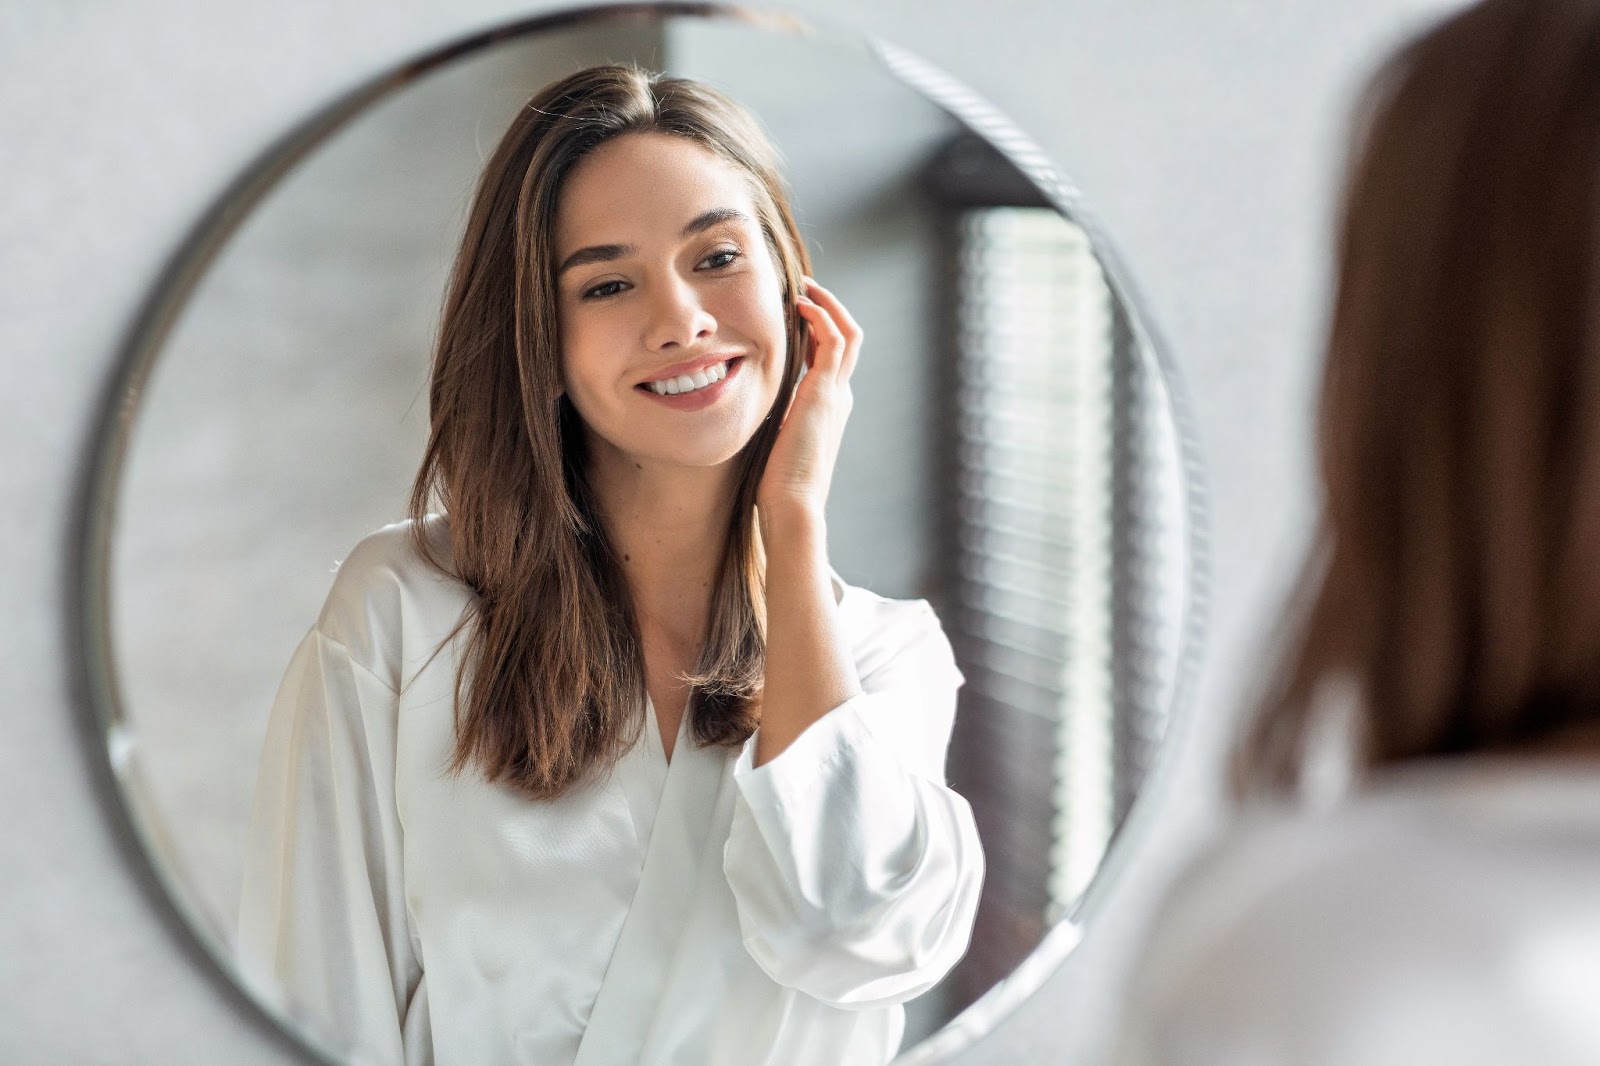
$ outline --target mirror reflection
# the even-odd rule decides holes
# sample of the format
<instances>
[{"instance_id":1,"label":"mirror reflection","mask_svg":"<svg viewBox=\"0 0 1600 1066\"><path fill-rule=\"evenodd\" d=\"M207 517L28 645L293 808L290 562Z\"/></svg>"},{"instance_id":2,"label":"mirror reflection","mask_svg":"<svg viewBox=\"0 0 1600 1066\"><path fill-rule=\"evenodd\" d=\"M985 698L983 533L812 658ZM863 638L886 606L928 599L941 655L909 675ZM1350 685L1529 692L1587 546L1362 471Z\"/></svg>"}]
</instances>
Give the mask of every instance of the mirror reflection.
<instances>
[{"instance_id":1,"label":"mirror reflection","mask_svg":"<svg viewBox=\"0 0 1600 1066\"><path fill-rule=\"evenodd\" d=\"M124 728L124 785L186 907L252 986L326 1046L395 1061L718 1061L888 1062L996 987L1084 897L1160 743L1181 652L1190 563L1178 441L1163 375L1084 229L971 128L860 53L724 18L627 16L517 36L435 69L369 107L290 170L229 237L185 303L140 393L117 495L109 621ZM528 173L539 122L575 124L575 95L529 119L528 98L560 78L608 62L689 78L683 116L727 130L595 132L660 85L588 86L594 109L567 162L546 172L546 223L517 230L478 187L484 175ZM532 340L506 336L516 285L491 286L517 264L551 273ZM582 689L572 671L603 648L612 656L605 687ZM738 157L775 147L777 183ZM718 108L723 97L759 120L753 133Z\"/></svg>"}]
</instances>

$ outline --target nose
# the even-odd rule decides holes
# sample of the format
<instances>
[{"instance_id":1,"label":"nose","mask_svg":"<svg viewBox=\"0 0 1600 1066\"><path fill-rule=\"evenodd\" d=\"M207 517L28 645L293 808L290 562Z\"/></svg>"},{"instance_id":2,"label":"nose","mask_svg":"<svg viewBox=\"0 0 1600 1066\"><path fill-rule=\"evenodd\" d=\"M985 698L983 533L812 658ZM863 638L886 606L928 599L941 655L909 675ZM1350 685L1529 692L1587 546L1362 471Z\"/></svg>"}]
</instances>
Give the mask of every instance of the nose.
<instances>
[{"instance_id":1,"label":"nose","mask_svg":"<svg viewBox=\"0 0 1600 1066\"><path fill-rule=\"evenodd\" d=\"M673 278L658 285L650 305L645 342L651 351L663 351L678 347L687 348L714 335L716 320L704 306L694 286L682 278Z\"/></svg>"}]
</instances>

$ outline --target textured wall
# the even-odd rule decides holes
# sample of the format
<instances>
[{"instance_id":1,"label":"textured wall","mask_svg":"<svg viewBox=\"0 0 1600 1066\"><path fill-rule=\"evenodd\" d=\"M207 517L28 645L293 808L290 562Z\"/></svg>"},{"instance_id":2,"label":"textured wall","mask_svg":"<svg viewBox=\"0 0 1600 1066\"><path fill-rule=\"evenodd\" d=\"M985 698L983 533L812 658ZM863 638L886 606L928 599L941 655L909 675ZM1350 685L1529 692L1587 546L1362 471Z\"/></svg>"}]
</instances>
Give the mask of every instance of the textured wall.
<instances>
[{"instance_id":1,"label":"textured wall","mask_svg":"<svg viewBox=\"0 0 1600 1066\"><path fill-rule=\"evenodd\" d=\"M501 0L328 0L25 5L13 0L0 13L0 323L0 490L12 504L0 518L6 565L0 601L0 802L11 812L0 835L0 1058L7 1062L289 1063L284 1043L251 1024L251 1012L207 979L153 902L98 791L69 662L77 641L67 587L78 485L115 351L153 278L196 214L262 146L332 94L416 51L527 10ZM1113 5L1079 0L956 2L805 0L801 12L854 23L919 53L981 90L1041 141L1079 185L1115 242L1184 375L1193 403L1212 505L1212 598L1205 666L1165 782L1115 863L1121 873L1078 951L1031 1002L959 1063L1093 1062L1123 965L1162 878L1212 821L1215 754L1239 695L1250 688L1278 595L1295 559L1309 500L1305 410L1323 304L1327 224L1348 98L1379 47L1454 0L1285 0L1273 5L1222 0L1151 0Z\"/></svg>"}]
</instances>

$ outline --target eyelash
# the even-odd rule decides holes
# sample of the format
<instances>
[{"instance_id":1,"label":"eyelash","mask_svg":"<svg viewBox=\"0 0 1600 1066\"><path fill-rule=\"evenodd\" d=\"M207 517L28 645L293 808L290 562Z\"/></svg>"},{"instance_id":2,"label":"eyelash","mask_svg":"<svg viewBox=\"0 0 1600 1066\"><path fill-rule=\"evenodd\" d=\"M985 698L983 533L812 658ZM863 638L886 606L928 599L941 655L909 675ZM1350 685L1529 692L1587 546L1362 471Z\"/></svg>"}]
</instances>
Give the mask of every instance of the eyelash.
<instances>
[{"instance_id":1,"label":"eyelash","mask_svg":"<svg viewBox=\"0 0 1600 1066\"><path fill-rule=\"evenodd\" d=\"M711 260L727 257L725 261L707 269L715 271L725 270L733 265L744 254L737 248L723 248L708 254L701 262L703 264ZM619 290L612 287L625 285L626 283L613 280L584 291L581 298L585 300L601 300L617 294Z\"/></svg>"},{"instance_id":2,"label":"eyelash","mask_svg":"<svg viewBox=\"0 0 1600 1066\"><path fill-rule=\"evenodd\" d=\"M710 253L703 262L726 256L728 261L710 269L723 269L730 266L742 256L742 252L735 248L726 248Z\"/></svg>"},{"instance_id":3,"label":"eyelash","mask_svg":"<svg viewBox=\"0 0 1600 1066\"><path fill-rule=\"evenodd\" d=\"M603 299L616 294L614 287L625 284L619 281L610 281L585 291L582 295L582 299L587 300ZM614 290L608 292L602 290Z\"/></svg>"}]
</instances>

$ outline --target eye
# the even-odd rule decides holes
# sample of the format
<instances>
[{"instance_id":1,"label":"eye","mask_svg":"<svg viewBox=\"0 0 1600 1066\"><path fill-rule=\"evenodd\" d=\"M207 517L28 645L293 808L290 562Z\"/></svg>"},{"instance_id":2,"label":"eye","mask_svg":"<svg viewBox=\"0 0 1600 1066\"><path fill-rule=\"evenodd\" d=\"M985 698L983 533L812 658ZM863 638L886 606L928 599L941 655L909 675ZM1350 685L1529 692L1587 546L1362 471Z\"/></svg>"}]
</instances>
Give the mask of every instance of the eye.
<instances>
[{"instance_id":1,"label":"eye","mask_svg":"<svg viewBox=\"0 0 1600 1066\"><path fill-rule=\"evenodd\" d=\"M701 261L701 266L707 269L715 270L729 267L743 255L737 248L725 248L713 252Z\"/></svg>"},{"instance_id":2,"label":"eye","mask_svg":"<svg viewBox=\"0 0 1600 1066\"><path fill-rule=\"evenodd\" d=\"M583 291L581 295L584 300L601 299L617 294L627 287L626 283L618 280L611 280Z\"/></svg>"}]
</instances>

